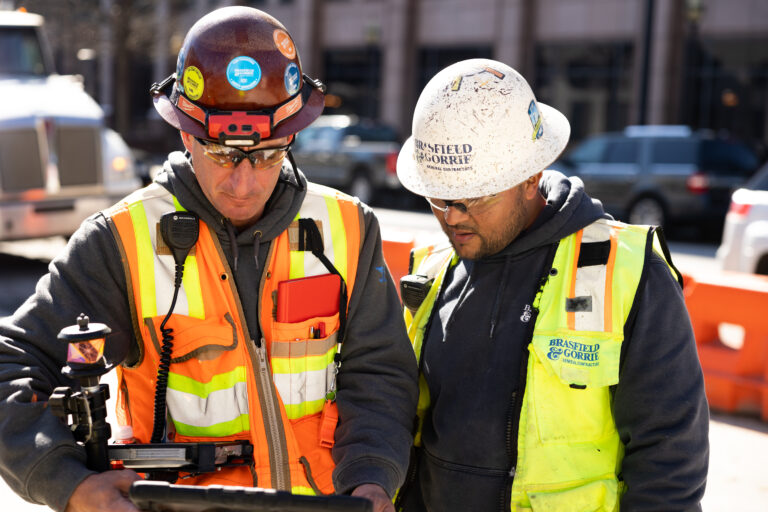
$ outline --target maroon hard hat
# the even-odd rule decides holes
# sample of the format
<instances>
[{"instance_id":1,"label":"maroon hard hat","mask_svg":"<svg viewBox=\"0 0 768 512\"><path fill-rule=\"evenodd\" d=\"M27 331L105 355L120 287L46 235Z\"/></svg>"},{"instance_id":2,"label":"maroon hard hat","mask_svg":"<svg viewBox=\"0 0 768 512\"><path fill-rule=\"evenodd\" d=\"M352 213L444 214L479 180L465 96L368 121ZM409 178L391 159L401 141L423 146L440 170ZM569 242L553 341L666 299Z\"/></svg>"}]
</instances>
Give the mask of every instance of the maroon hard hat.
<instances>
[{"instance_id":1,"label":"maroon hard hat","mask_svg":"<svg viewBox=\"0 0 768 512\"><path fill-rule=\"evenodd\" d=\"M213 11L196 22L188 32L178 56L176 72L159 84L153 84L151 92L156 110L169 124L196 137L230 145L250 146L265 140L284 137L295 133L306 127L323 112L325 88L322 83L303 75L296 46L284 26L270 15L251 7L233 6Z\"/></svg>"}]
</instances>

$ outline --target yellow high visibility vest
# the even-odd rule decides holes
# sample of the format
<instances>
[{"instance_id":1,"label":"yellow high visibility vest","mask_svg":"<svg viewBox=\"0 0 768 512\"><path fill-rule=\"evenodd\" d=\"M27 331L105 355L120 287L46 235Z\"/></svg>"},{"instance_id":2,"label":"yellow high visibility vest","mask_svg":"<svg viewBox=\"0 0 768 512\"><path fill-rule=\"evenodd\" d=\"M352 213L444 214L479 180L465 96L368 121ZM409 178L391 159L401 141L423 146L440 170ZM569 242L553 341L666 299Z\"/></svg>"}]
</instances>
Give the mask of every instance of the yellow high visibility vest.
<instances>
[{"instance_id":1,"label":"yellow high visibility vest","mask_svg":"<svg viewBox=\"0 0 768 512\"><path fill-rule=\"evenodd\" d=\"M321 261L299 244L299 219L313 219L323 239L323 253L344 279L351 295L355 280L363 229L359 204L352 198L322 186L310 184L303 203L292 225L271 243L266 267L250 293L258 293L261 340L251 340L232 273L215 233L201 220L199 239L186 260L182 284L173 313L165 327L173 328L173 345L166 397L170 431L175 442L250 440L254 447L254 469L235 467L189 479L185 483L208 484L253 485L307 494L334 492L331 474L334 466L329 447L320 443L321 414L327 393L335 386L335 357L338 347L339 313L292 323L277 322L275 318L277 285L280 281L329 273ZM165 212L183 210L176 198L159 185L153 184L133 194L106 212L121 253L141 359L132 366L118 368L118 423L131 426L136 440L148 443L152 434L154 392L163 334L159 327L171 304L174 287L174 260L159 233L159 219ZM322 322L326 328L325 338L310 337L310 327Z\"/></svg>"},{"instance_id":2,"label":"yellow high visibility vest","mask_svg":"<svg viewBox=\"0 0 768 512\"><path fill-rule=\"evenodd\" d=\"M599 220L560 241L547 282L536 295L533 307L538 312L528 350L526 383L520 412L514 480L511 492L510 510L562 511L567 510L617 511L624 485L617 480L624 451L612 417L609 387L618 384L620 355L625 325L639 285L645 260L652 247L660 252L660 240L648 226L635 226L607 220ZM405 310L406 325L416 354L420 359L426 328L447 269L459 260L450 248L425 247L413 250L414 273L435 278L427 297L415 313ZM602 244L607 257L598 264L578 265L582 244ZM421 421L429 406L429 393L423 375L420 380L419 425L414 444L420 445Z\"/></svg>"}]
</instances>

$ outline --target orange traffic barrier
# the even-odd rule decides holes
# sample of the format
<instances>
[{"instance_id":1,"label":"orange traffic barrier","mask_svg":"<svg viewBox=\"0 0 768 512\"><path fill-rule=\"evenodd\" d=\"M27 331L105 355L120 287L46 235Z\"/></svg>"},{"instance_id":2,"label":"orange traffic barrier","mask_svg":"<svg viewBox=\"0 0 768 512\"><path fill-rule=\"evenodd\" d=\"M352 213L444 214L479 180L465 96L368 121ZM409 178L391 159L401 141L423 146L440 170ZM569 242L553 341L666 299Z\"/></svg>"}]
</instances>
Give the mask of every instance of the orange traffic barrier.
<instances>
[{"instance_id":1,"label":"orange traffic barrier","mask_svg":"<svg viewBox=\"0 0 768 512\"><path fill-rule=\"evenodd\" d=\"M768 421L768 277L732 272L720 272L685 277L684 295L692 323L704 376L707 396L711 407L728 412L759 412L763 420ZM743 331L743 341L726 343L720 336L724 326L739 326Z\"/></svg>"},{"instance_id":2,"label":"orange traffic barrier","mask_svg":"<svg viewBox=\"0 0 768 512\"><path fill-rule=\"evenodd\" d=\"M400 278L408 273L408 269L410 257L410 252L414 247L414 239L412 235L397 232L399 233L387 233L382 240L384 259L391 274L399 295L399 286Z\"/></svg>"}]
</instances>

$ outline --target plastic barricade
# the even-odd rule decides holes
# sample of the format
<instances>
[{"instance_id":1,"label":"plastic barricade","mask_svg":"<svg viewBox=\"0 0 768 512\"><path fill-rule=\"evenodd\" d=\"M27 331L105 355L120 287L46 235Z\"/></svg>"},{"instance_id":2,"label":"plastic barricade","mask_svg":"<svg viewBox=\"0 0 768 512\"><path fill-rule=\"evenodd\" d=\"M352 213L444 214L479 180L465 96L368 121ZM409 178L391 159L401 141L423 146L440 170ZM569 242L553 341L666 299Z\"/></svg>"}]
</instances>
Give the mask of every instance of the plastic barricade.
<instances>
[{"instance_id":1,"label":"plastic barricade","mask_svg":"<svg viewBox=\"0 0 768 512\"><path fill-rule=\"evenodd\" d=\"M711 407L728 412L758 412L764 421L768 421L768 277L734 272L719 272L685 276L684 295L692 323L704 376L707 396ZM740 346L731 346L723 342L718 329L723 323L742 327L744 335Z\"/></svg>"},{"instance_id":2,"label":"plastic barricade","mask_svg":"<svg viewBox=\"0 0 768 512\"><path fill-rule=\"evenodd\" d=\"M393 232L391 233L384 233L382 243L385 262L391 274L399 295L400 291L399 288L400 278L408 273L408 269L410 257L410 252L414 247L414 239L412 235L400 232Z\"/></svg>"}]
</instances>

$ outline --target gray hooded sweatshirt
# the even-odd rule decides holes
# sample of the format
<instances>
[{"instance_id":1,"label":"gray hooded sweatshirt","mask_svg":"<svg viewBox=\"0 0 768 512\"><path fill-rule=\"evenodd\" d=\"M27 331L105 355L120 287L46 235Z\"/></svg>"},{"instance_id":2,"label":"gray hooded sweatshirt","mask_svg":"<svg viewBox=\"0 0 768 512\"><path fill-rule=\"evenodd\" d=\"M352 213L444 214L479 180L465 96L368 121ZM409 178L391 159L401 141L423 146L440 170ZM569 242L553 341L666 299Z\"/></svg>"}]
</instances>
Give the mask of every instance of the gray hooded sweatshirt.
<instances>
[{"instance_id":1,"label":"gray hooded sweatshirt","mask_svg":"<svg viewBox=\"0 0 768 512\"><path fill-rule=\"evenodd\" d=\"M13 490L26 499L62 511L75 487L92 472L85 467L85 450L76 445L70 432L47 408L47 400L55 386L75 386L60 374L66 359L66 343L56 339L61 329L74 323L80 312L88 314L92 322L106 323L111 329L105 355L109 361L132 360L136 349L123 269L117 245L102 213L86 220L38 283L34 294L11 316L0 323L0 473ZM337 393L340 419L336 432L334 484L337 492L346 493L364 483L376 483L392 494L405 478L417 392L417 365L404 328L398 295L383 260L378 222L371 210L361 203L364 227L355 288L349 298L348 320ZM305 195L287 164L261 218L254 225L237 233L230 223L216 211L202 193L186 155L173 152L156 181L177 197L181 204L214 229L233 272L248 327L258 329L258 290L270 243L292 223ZM259 332L250 332L251 339L260 339Z\"/></svg>"},{"instance_id":2,"label":"gray hooded sweatshirt","mask_svg":"<svg viewBox=\"0 0 768 512\"><path fill-rule=\"evenodd\" d=\"M520 403L525 384L525 353L532 331L529 322L533 299L550 269L552 252L559 240L606 216L599 201L588 198L579 178L567 178L558 172L545 172L539 188L547 203L535 223L497 254L475 261L461 260L446 276L423 346L422 369L429 387L431 403L423 428L423 447L417 455L418 464L406 484L405 512L424 510L436 512L509 510L510 474L516 464L518 417L512 403ZM625 327L619 384L612 389L614 421L626 450L619 476L628 486L621 503L622 510L643 511L697 510L704 491L708 462L708 410L692 330L679 285L671 275L665 262L654 254L643 268L644 284L637 292L633 314Z\"/></svg>"}]
</instances>

